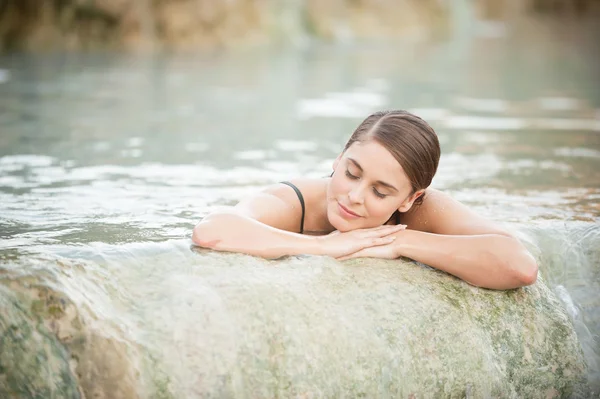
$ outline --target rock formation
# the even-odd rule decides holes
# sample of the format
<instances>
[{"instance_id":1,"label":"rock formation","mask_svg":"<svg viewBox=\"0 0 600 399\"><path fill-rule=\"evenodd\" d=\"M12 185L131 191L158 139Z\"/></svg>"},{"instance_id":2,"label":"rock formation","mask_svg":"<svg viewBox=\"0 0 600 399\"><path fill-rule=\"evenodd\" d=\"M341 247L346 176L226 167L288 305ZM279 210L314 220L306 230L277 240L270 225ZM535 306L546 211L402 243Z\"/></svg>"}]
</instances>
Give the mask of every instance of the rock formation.
<instances>
[{"instance_id":1,"label":"rock formation","mask_svg":"<svg viewBox=\"0 0 600 399\"><path fill-rule=\"evenodd\" d=\"M2 260L0 287L0 397L47 397L128 398L141 397L499 397L586 397L586 366L570 319L543 281L519 290L495 291L476 288L446 274L412 262L364 259L340 263L329 258L305 257L268 261L243 255L214 253L209 251L189 252L180 244L168 252L123 259L113 264L30 256L17 262Z\"/></svg>"}]
</instances>

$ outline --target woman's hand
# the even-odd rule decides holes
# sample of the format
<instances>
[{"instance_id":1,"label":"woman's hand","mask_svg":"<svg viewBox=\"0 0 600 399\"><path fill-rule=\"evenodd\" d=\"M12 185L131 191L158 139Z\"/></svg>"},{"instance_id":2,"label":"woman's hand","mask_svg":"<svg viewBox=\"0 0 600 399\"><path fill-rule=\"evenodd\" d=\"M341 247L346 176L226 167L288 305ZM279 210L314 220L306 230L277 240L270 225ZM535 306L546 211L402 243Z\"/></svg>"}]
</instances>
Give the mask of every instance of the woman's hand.
<instances>
[{"instance_id":1,"label":"woman's hand","mask_svg":"<svg viewBox=\"0 0 600 399\"><path fill-rule=\"evenodd\" d=\"M387 259L395 259L399 257L398 251L392 240L391 243L383 245L368 247L347 255L336 258L341 261L354 258L365 257ZM392 237L396 237L395 235Z\"/></svg>"},{"instance_id":2,"label":"woman's hand","mask_svg":"<svg viewBox=\"0 0 600 399\"><path fill-rule=\"evenodd\" d=\"M365 250L370 249L390 247L396 237L394 233L405 229L407 225L386 225L367 229L361 229L344 232L335 231L329 235L319 237L322 249L322 254L338 258L344 258L351 257Z\"/></svg>"}]
</instances>

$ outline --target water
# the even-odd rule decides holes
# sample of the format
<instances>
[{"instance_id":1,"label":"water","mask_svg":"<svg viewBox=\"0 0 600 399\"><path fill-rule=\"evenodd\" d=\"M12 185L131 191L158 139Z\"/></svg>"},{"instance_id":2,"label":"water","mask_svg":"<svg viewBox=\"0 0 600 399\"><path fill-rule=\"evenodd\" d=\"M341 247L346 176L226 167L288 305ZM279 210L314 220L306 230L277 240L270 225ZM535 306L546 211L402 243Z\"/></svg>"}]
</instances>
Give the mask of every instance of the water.
<instances>
[{"instance_id":1,"label":"water","mask_svg":"<svg viewBox=\"0 0 600 399\"><path fill-rule=\"evenodd\" d=\"M597 27L580 22L568 27L539 20L536 30L523 31L528 24L496 27L481 24L446 41L422 43L313 44L303 48L259 50L229 54L135 56L105 53L26 55L3 55L0 60L0 271L4 284L18 292L10 280L37 292L45 287L72 303L96 334L98 351L117 345L116 353L130 353L145 347L157 350L136 366L148 369L153 381L170 381L168 391L189 394L200 377L192 375L195 353L219 355L219 349L240 339L227 334L228 318L214 321L224 327L220 341L205 341L195 309L225 306L214 287L227 281L209 280L210 270L197 271L198 254L190 249L189 235L194 224L209 212L228 205L266 185L300 175L327 176L333 160L356 125L370 112L382 108L409 108L431 122L438 132L444 155L434 184L489 218L503 223L519 234L540 260L541 273L572 318L587 360L591 388L600 391L600 143L600 64L593 43ZM309 277L315 270L292 266L291 272L265 278L264 272L245 272L244 279L274 278L284 286ZM240 274L239 261L249 268L259 267L252 258L236 256L222 258L233 264L229 279ZM112 372L134 378L135 366L125 366ZM153 356L163 359L161 368L152 366ZM222 366L224 370L236 360L224 357ZM336 271L327 259L321 266ZM109 364L121 364L118 359L106 359ZM176 377L162 374L177 369Z\"/></svg>"}]
</instances>

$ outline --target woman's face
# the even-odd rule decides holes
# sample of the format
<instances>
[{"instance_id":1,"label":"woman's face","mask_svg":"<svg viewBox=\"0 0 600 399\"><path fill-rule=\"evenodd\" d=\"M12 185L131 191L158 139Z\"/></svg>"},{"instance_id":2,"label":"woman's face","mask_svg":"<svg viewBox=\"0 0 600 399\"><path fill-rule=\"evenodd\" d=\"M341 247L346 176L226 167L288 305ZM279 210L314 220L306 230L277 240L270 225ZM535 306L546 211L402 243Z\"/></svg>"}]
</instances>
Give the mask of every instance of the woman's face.
<instances>
[{"instance_id":1,"label":"woman's face","mask_svg":"<svg viewBox=\"0 0 600 399\"><path fill-rule=\"evenodd\" d=\"M375 140L369 140L362 142L355 142L342 154L334 162L334 173L329 183L327 191L327 216L333 227L342 232L363 228L376 227L385 224L396 210L403 212L408 211L417 197L422 194L423 190L413 194L411 185L403 169L390 152Z\"/></svg>"}]
</instances>

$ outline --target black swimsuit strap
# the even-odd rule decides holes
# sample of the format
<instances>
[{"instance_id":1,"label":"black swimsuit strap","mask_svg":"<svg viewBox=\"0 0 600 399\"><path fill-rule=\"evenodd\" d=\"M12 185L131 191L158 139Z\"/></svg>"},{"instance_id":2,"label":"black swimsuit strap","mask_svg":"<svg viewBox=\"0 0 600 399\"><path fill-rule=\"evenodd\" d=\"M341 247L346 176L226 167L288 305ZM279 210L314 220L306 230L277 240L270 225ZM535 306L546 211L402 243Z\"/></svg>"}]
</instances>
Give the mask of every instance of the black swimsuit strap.
<instances>
[{"instance_id":1,"label":"black swimsuit strap","mask_svg":"<svg viewBox=\"0 0 600 399\"><path fill-rule=\"evenodd\" d=\"M283 181L280 183L287 185L293 189L296 193L300 202L301 206L302 214L300 228L300 232L302 235L304 228L305 208L305 204L303 196L299 189L293 184L289 182L285 181Z\"/></svg>"}]
</instances>

